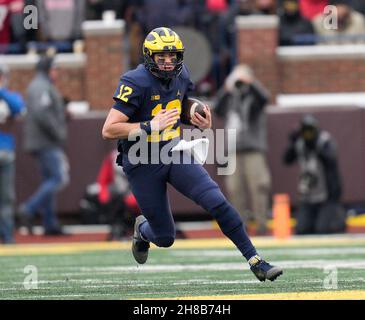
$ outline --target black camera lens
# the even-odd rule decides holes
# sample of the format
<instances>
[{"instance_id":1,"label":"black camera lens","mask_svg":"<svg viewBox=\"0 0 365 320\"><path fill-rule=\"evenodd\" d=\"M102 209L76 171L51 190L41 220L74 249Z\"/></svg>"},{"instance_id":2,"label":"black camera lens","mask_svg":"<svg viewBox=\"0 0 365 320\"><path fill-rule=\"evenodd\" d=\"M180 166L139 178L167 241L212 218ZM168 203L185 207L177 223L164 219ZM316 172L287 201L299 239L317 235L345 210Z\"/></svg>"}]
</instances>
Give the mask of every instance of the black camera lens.
<instances>
[{"instance_id":1,"label":"black camera lens","mask_svg":"<svg viewBox=\"0 0 365 320\"><path fill-rule=\"evenodd\" d=\"M238 89L240 89L244 87L245 85L245 83L241 80L239 80L235 82L235 87Z\"/></svg>"}]
</instances>

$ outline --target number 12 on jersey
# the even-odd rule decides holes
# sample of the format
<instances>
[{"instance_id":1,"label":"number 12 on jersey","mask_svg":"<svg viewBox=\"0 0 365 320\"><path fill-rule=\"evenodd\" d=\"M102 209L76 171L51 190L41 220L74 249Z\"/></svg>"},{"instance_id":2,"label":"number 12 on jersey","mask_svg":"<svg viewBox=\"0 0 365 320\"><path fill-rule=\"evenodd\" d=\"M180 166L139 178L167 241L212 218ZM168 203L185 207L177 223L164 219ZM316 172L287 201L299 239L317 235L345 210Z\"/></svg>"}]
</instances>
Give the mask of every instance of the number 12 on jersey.
<instances>
[{"instance_id":1,"label":"number 12 on jersey","mask_svg":"<svg viewBox=\"0 0 365 320\"><path fill-rule=\"evenodd\" d=\"M180 126L178 122L176 124L169 126L159 135L154 135L148 136L148 141L151 142L167 141L180 136ZM179 114L181 114L181 101L178 99L170 101L166 104L165 110L171 110L175 108L178 110ZM152 115L153 117L157 115L163 108L163 104L158 104L152 111Z\"/></svg>"}]
</instances>

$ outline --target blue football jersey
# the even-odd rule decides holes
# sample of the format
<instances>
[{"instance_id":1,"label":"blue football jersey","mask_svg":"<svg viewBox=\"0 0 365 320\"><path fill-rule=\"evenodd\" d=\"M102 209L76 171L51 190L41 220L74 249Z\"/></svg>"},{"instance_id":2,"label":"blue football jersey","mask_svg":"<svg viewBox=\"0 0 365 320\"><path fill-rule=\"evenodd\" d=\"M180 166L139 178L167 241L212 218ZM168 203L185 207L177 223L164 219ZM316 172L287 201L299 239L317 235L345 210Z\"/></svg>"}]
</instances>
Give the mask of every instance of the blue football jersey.
<instances>
[{"instance_id":1,"label":"blue football jersey","mask_svg":"<svg viewBox=\"0 0 365 320\"><path fill-rule=\"evenodd\" d=\"M169 82L168 86L162 84L161 80L154 76L147 70L142 63L135 69L127 72L121 77L117 88L113 97L115 104L113 108L120 111L124 114L129 117L128 122L133 123L149 121L161 110L165 109L169 110L174 108L178 109L181 115L181 108L183 99L189 95L193 90L194 86L189 77L189 73L185 65L180 75ZM159 135L148 136L147 141L151 143L159 143L163 145L169 141L180 136L180 128L181 122L179 119L176 124L167 128ZM119 148L123 153L127 153L129 149L136 141L129 141L126 139L121 139L118 143Z\"/></svg>"}]
</instances>

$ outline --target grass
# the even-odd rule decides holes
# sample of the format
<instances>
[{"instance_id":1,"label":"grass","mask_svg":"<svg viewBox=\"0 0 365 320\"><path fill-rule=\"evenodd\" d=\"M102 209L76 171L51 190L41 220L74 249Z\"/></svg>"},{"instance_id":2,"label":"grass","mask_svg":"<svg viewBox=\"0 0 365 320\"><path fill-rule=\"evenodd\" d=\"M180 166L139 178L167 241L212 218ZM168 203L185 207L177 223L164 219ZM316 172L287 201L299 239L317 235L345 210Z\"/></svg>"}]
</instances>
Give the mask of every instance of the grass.
<instances>
[{"instance_id":1,"label":"grass","mask_svg":"<svg viewBox=\"0 0 365 320\"><path fill-rule=\"evenodd\" d=\"M194 247L193 242L181 240L174 247L167 249L152 248L147 264L140 266L136 265L129 249L130 243L83 244L79 248L77 244L0 247L0 264L2 268L0 275L0 299L144 299L179 298L231 299L262 298L266 296L271 299L280 298L337 299L356 298L365 299L365 238L353 241L339 242L329 240L315 245L309 245L304 241L285 243L281 246L273 241L262 245L258 242L258 250L264 258L273 263L283 267L285 274L274 282L258 282L237 250L229 243L221 239L205 243L197 242ZM38 282L33 274L24 273L25 266L36 266ZM28 290L23 286L26 278L34 281L28 283L38 287Z\"/></svg>"}]
</instances>

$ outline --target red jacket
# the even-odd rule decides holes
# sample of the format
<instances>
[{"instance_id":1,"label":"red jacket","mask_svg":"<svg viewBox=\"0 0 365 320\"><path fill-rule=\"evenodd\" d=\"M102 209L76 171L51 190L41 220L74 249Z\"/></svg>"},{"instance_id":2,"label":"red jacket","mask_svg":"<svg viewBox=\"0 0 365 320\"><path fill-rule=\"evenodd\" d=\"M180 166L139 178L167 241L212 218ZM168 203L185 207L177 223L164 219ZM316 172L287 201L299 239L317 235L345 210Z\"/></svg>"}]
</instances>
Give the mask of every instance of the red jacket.
<instances>
[{"instance_id":1,"label":"red jacket","mask_svg":"<svg viewBox=\"0 0 365 320\"><path fill-rule=\"evenodd\" d=\"M109 186L115 183L116 175L120 174L116 168L115 160L116 158L117 152L114 150L105 157L103 161L97 177L97 182L100 186L100 191L98 196L100 203L105 204L110 201L110 197L111 197L110 193ZM131 192L125 195L121 201L124 201L129 209L135 212L139 212L138 204L133 194Z\"/></svg>"},{"instance_id":2,"label":"red jacket","mask_svg":"<svg viewBox=\"0 0 365 320\"><path fill-rule=\"evenodd\" d=\"M0 0L0 44L6 44L10 43L10 18L11 14L15 13L19 13L23 11L23 9L24 5L23 0Z\"/></svg>"},{"instance_id":3,"label":"red jacket","mask_svg":"<svg viewBox=\"0 0 365 320\"><path fill-rule=\"evenodd\" d=\"M312 20L313 18L319 14L323 14L324 13L324 9L328 4L329 0L300 0L300 9L302 16L308 19L308 20Z\"/></svg>"}]
</instances>

